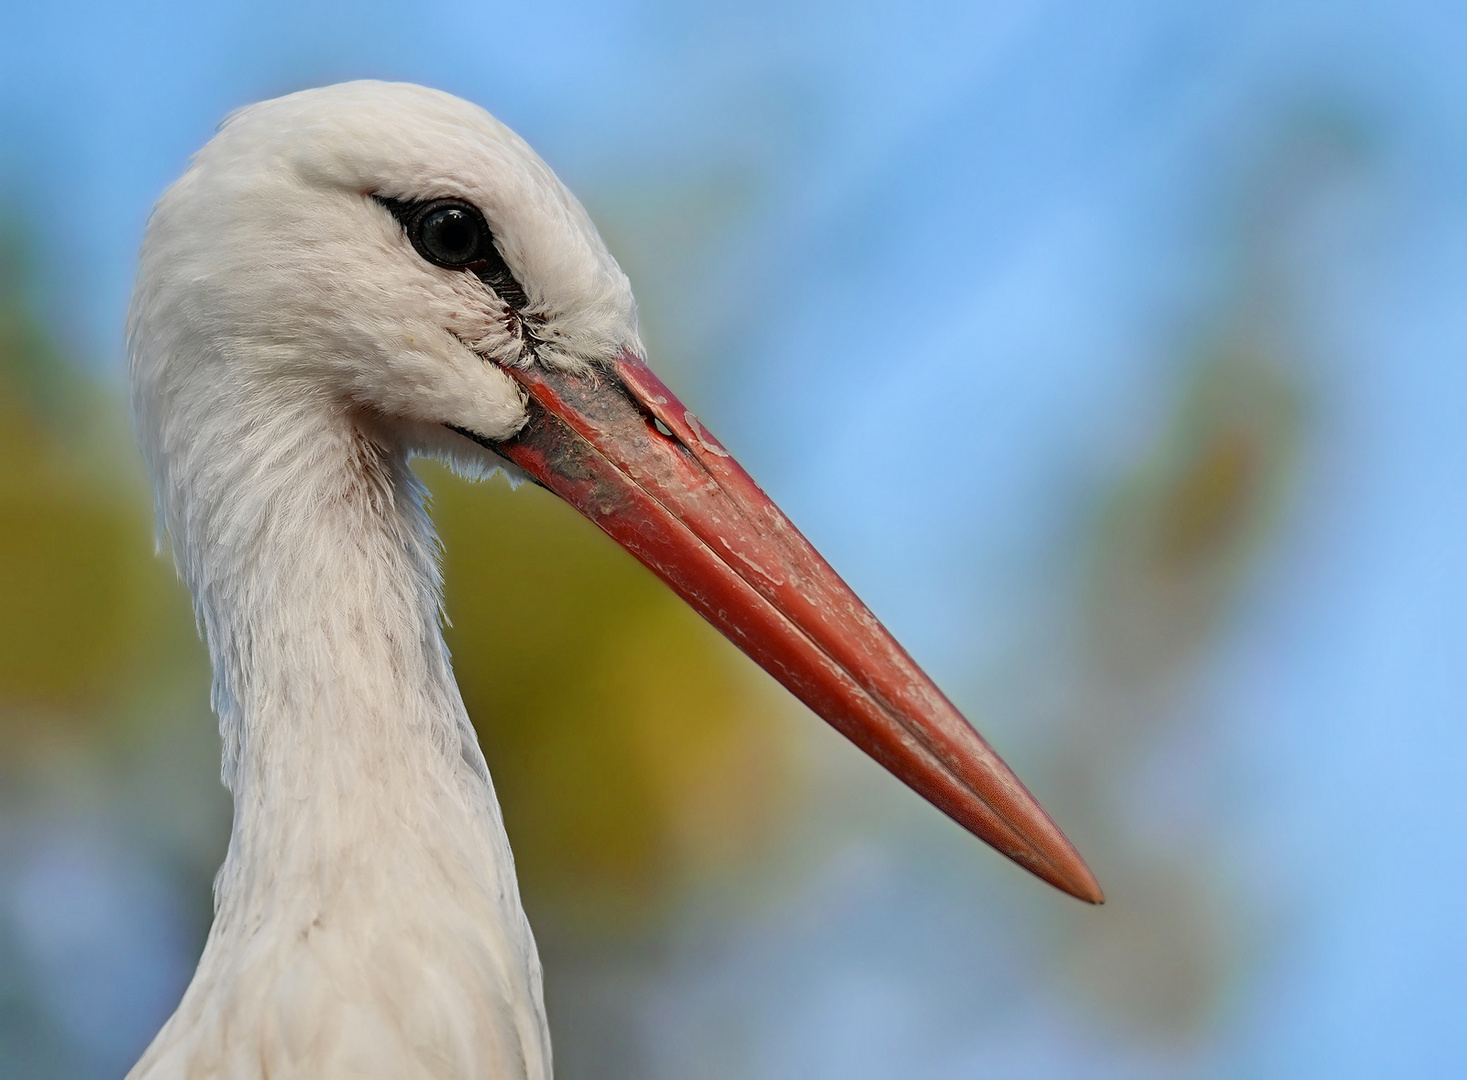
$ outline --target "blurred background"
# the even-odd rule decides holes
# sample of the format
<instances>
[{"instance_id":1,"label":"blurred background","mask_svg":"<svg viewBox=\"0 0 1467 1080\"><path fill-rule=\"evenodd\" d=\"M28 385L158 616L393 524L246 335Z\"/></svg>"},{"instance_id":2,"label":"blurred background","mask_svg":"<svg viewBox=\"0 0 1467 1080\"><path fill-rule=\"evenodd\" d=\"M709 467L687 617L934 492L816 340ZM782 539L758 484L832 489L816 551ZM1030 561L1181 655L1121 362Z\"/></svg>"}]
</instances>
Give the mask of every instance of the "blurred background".
<instances>
[{"instance_id":1,"label":"blurred background","mask_svg":"<svg viewBox=\"0 0 1467 1080\"><path fill-rule=\"evenodd\" d=\"M1096 911L1057 895L960 832L808 714L578 516L540 491L466 484L426 467L446 545L451 647L497 782L543 957L560 1077L689 1080L1444 1076L1467 1060L1467 922L1459 914L1467 817L1467 475L1467 16L1449 0L1208 2L780 3L3 3L0 86L0 1078L120 1077L174 1007L202 945L229 823L203 653L170 565L155 555L150 504L125 412L122 325L135 254L151 203L232 108L304 87L363 76L424 82L480 102L525 136L582 198L637 289L651 359L1024 777L1088 857L1110 898Z\"/></svg>"}]
</instances>

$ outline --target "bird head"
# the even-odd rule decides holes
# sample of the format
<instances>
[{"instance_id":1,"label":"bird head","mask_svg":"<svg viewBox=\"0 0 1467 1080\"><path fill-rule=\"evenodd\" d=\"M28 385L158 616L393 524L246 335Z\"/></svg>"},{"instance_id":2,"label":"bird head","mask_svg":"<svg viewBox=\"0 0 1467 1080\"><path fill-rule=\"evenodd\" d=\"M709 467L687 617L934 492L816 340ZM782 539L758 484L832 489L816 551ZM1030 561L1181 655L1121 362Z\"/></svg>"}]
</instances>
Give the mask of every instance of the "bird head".
<instances>
[{"instance_id":1,"label":"bird head","mask_svg":"<svg viewBox=\"0 0 1467 1080\"><path fill-rule=\"evenodd\" d=\"M465 466L478 463L484 452L443 434L454 427L497 441L515 433L527 420L523 394L505 369L533 365L582 372L624 351L641 355L632 290L579 203L520 138L481 109L450 95L413 85L356 82L293 94L233 113L157 206L145 240L130 336L149 335L147 350L133 349L140 403L186 400L195 380L247 397L325 403L395 424Z\"/></svg>"},{"instance_id":2,"label":"bird head","mask_svg":"<svg viewBox=\"0 0 1467 1080\"><path fill-rule=\"evenodd\" d=\"M481 109L448 95L414 86L360 82L293 94L234 113L160 202L148 229L130 323L135 412L160 487L169 483L170 464L223 415L236 425L211 437L249 441L254 422L310 413L335 415L406 451L438 455L471 472L507 466L563 497L627 549L790 690L907 784L982 839L1066 892L1099 903L1101 892L1077 853L1012 773L706 428L646 366L631 289L582 207L524 142Z\"/></svg>"}]
</instances>

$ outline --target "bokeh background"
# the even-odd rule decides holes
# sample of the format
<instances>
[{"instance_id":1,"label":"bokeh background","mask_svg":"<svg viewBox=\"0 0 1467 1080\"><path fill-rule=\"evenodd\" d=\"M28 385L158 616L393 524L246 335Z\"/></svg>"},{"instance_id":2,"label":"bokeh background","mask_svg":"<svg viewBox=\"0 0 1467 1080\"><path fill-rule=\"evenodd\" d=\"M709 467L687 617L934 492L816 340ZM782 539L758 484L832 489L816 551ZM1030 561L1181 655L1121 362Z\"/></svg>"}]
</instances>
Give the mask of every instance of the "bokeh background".
<instances>
[{"instance_id":1,"label":"bokeh background","mask_svg":"<svg viewBox=\"0 0 1467 1080\"><path fill-rule=\"evenodd\" d=\"M0 1078L120 1077L176 1002L202 944L228 825L203 653L169 564L155 555L149 498L126 420L121 323L149 204L231 109L264 97L357 76L415 80L477 100L521 132L584 200L637 289L653 361L1026 778L1090 859L1111 900L1091 911L1044 888L948 824L805 712L592 528L540 491L465 484L426 468L446 545L452 647L496 778L544 958L560 1076L662 1080L1448 1076L1467 1059L1467 853L1467 637L1467 13L1449 0L903 3L5 3L0 30Z\"/></svg>"}]
</instances>

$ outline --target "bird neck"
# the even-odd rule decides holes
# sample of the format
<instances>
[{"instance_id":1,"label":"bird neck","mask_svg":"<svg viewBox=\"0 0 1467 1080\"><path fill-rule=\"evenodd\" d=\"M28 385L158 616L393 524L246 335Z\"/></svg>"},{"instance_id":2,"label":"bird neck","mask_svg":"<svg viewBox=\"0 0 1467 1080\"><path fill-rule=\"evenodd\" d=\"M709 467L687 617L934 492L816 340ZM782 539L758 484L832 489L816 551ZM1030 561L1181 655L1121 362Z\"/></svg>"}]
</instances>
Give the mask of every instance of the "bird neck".
<instances>
[{"instance_id":1,"label":"bird neck","mask_svg":"<svg viewBox=\"0 0 1467 1080\"><path fill-rule=\"evenodd\" d=\"M457 689L439 626L440 584L434 535L407 454L349 415L315 413L303 405L256 411L253 420L202 452L175 453L161 475L169 521L215 667L214 697L224 743L224 777L236 800L228 855L216 883L216 919L200 967L171 1028L206 1031L210 1016L266 1013L310 988L336 1003L343 1026L378 1044L407 996L469 1050L461 1076L548 1076L549 1056L536 951L519 900L513 864L489 776ZM393 975L348 992L364 971ZM403 1056L399 1075L418 1067Z\"/></svg>"},{"instance_id":2,"label":"bird neck","mask_svg":"<svg viewBox=\"0 0 1467 1080\"><path fill-rule=\"evenodd\" d=\"M393 795L413 803L432 799L442 785L458 790L466 772L482 779L486 774L455 683L439 626L441 592L434 534L423 507L423 492L401 451L374 439L348 417L294 415L275 421L278 461L259 462L242 446L231 491L215 505L207 544L193 557L195 593L215 669L215 700L225 744L225 774L244 824L278 804L309 808L332 804L354 812Z\"/></svg>"}]
</instances>

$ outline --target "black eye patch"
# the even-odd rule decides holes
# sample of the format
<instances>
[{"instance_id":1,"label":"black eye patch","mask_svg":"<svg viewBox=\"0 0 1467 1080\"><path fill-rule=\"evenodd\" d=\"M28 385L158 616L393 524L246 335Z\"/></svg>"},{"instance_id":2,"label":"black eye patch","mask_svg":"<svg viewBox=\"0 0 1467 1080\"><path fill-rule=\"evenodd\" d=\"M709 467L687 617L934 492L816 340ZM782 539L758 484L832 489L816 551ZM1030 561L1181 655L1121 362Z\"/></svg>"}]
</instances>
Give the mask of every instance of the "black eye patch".
<instances>
[{"instance_id":1,"label":"black eye patch","mask_svg":"<svg viewBox=\"0 0 1467 1080\"><path fill-rule=\"evenodd\" d=\"M448 269L471 271L492 288L511 309L519 313L528 303L526 294L506 264L483 215L473 204L461 199L445 198L423 201L409 201L374 195L375 199L390 211L402 226L417 253L431 264Z\"/></svg>"}]
</instances>

